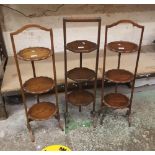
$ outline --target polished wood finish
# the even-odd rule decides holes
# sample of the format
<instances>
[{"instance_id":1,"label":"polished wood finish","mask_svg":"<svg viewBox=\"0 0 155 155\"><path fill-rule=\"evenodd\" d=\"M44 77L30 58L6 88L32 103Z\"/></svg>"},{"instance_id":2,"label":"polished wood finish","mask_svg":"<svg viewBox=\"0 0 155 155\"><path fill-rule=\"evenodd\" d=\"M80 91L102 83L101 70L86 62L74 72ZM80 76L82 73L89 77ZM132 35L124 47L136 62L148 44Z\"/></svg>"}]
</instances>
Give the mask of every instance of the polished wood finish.
<instances>
[{"instance_id":1,"label":"polished wood finish","mask_svg":"<svg viewBox=\"0 0 155 155\"><path fill-rule=\"evenodd\" d=\"M67 77L72 80L74 81L78 81L77 82L90 80L95 77L95 72L93 70L83 67L79 68L81 67L77 67L73 69L68 71L67 73Z\"/></svg>"},{"instance_id":2,"label":"polished wood finish","mask_svg":"<svg viewBox=\"0 0 155 155\"><path fill-rule=\"evenodd\" d=\"M108 94L104 96L104 100L103 101L105 105L111 108L116 108L116 109L120 108L124 108L128 107L129 103L129 101L128 97L122 94L118 93L111 93L109 94Z\"/></svg>"},{"instance_id":3,"label":"polished wood finish","mask_svg":"<svg viewBox=\"0 0 155 155\"><path fill-rule=\"evenodd\" d=\"M18 57L19 58L26 61L37 61L41 60L46 59L51 56L51 53L50 49L42 47L28 47L30 48L26 48L22 50L21 49L17 55Z\"/></svg>"},{"instance_id":4,"label":"polished wood finish","mask_svg":"<svg viewBox=\"0 0 155 155\"><path fill-rule=\"evenodd\" d=\"M134 77L133 73L130 72L126 70L122 69L111 69L113 70L108 70L105 74L105 78L110 81L116 83L125 83L133 81Z\"/></svg>"},{"instance_id":5,"label":"polished wood finish","mask_svg":"<svg viewBox=\"0 0 155 155\"><path fill-rule=\"evenodd\" d=\"M134 43L126 41L116 41L108 43L108 47L111 51L123 53L127 53L136 52L138 49L138 45Z\"/></svg>"},{"instance_id":6,"label":"polished wood finish","mask_svg":"<svg viewBox=\"0 0 155 155\"><path fill-rule=\"evenodd\" d=\"M39 25L35 24L29 24L27 25L26 25L17 30L17 31L10 33L11 36L17 35L28 29L33 28L41 29L41 30L49 32L53 29L49 29ZM52 37L51 35L50 37ZM53 33L53 32L52 31L52 33ZM51 39L51 41L52 41L52 40Z\"/></svg>"},{"instance_id":7,"label":"polished wood finish","mask_svg":"<svg viewBox=\"0 0 155 155\"><path fill-rule=\"evenodd\" d=\"M10 34L13 49L16 66L20 85L21 91L24 107L26 118L27 123L27 127L29 131L31 139L32 142L36 141L35 140L33 132L31 127L30 122L34 120L45 120L54 115L57 120L58 120L59 126L63 131L63 128L60 122L60 118L58 101L57 80L56 75L55 58L53 40L53 33L52 29L48 29L39 25L33 24L29 24L31 25L26 25L14 32ZM47 31L50 35L50 44L51 48L50 49L42 47L38 47L28 48L21 51L17 54L15 41L13 36L17 35L26 30L30 28L38 28L44 31ZM52 63L53 69L52 67L53 74L50 75L54 75L54 79L53 79L46 77L37 77L35 70L35 66L34 61L42 60L49 57L50 56L52 56ZM19 65L18 59L26 60L30 61L32 65L33 75L34 77L30 79L23 84L23 82ZM54 88L56 101L55 107L51 102L50 105L46 102L42 103L39 102L39 94L45 93L52 89L53 88ZM27 108L25 92L31 93L37 95L38 106L37 104L33 106L28 110ZM31 56L35 53L36 56Z\"/></svg>"},{"instance_id":8,"label":"polished wood finish","mask_svg":"<svg viewBox=\"0 0 155 155\"><path fill-rule=\"evenodd\" d=\"M90 104L94 101L94 97L93 94L87 91L83 90L75 90L77 91L73 91L67 95L68 99L68 101L72 104L76 106L86 106Z\"/></svg>"},{"instance_id":9,"label":"polished wood finish","mask_svg":"<svg viewBox=\"0 0 155 155\"><path fill-rule=\"evenodd\" d=\"M64 44L64 59L65 79L65 101L66 109L65 116L65 121L67 124L68 108L68 102L70 101L72 104L80 106L79 107L79 112L81 112L81 106L83 106L91 103L92 101L93 103L93 108L91 112L92 113L94 119L95 115L96 111L95 112L96 98L97 78L98 67L99 57L100 38L101 26L101 18L64 18L63 21ZM66 31L67 27L67 23L71 23L72 22L93 22L97 24L98 31L97 32L97 41L95 42L97 43L86 40L75 40L71 42L67 43L67 35ZM95 51L96 53L96 58L95 67L94 71L90 70L89 68L85 68L83 65L83 54L84 54ZM68 71L67 68L67 52L68 52L71 51L75 53L79 53L79 57L80 59L79 63L79 67L73 68L72 70ZM92 95L91 95L88 93L80 93L84 91L82 88L82 81L87 81L93 79L94 77L94 95L93 93L94 99L92 99ZM79 87L79 91L74 92L70 93L69 98L67 93L68 89L68 84L67 79L69 78L77 82L78 82Z\"/></svg>"},{"instance_id":10,"label":"polished wood finish","mask_svg":"<svg viewBox=\"0 0 155 155\"><path fill-rule=\"evenodd\" d=\"M66 22L76 22L74 23L79 22L101 22L101 18L99 17L94 17L96 18L92 17L86 17L88 18L83 17L85 18L81 17L65 17L62 19Z\"/></svg>"},{"instance_id":11,"label":"polished wood finish","mask_svg":"<svg viewBox=\"0 0 155 155\"><path fill-rule=\"evenodd\" d=\"M108 25L105 26L108 28L108 29L116 26L120 24L131 24L136 27L142 29L140 30L144 29L144 26L138 24L131 20L123 19L124 20L120 20L112 24Z\"/></svg>"},{"instance_id":12,"label":"polished wood finish","mask_svg":"<svg viewBox=\"0 0 155 155\"><path fill-rule=\"evenodd\" d=\"M97 44L87 40L78 40L68 43L67 44L66 48L71 51L77 53L88 53L93 51L97 49Z\"/></svg>"},{"instance_id":13,"label":"polished wood finish","mask_svg":"<svg viewBox=\"0 0 155 155\"><path fill-rule=\"evenodd\" d=\"M46 120L56 115L57 111L57 108L55 104L54 103L46 102L40 102L38 103L33 105L28 111L28 115L29 119L33 120L37 120L41 121L42 120Z\"/></svg>"},{"instance_id":14,"label":"polished wood finish","mask_svg":"<svg viewBox=\"0 0 155 155\"><path fill-rule=\"evenodd\" d=\"M54 88L54 80L48 77L46 77L40 76L42 77L38 77L32 78L28 80L23 84L23 88L25 92L32 94L39 94L46 93Z\"/></svg>"},{"instance_id":15,"label":"polished wood finish","mask_svg":"<svg viewBox=\"0 0 155 155\"><path fill-rule=\"evenodd\" d=\"M105 106L110 105L111 108L121 108L126 107L128 108L128 112L127 112L129 127L131 124L131 109L133 97L134 88L137 71L141 48L142 41L144 30L144 26L138 24L130 20L120 20L110 25L106 25L105 30L105 42L104 46L103 65L102 80L101 99L101 107L99 111L99 115L102 112L105 107ZM140 35L139 44L137 45L134 43L133 43L126 41L116 41L109 43L107 43L108 37L108 33L109 29L110 29L120 24L130 24L134 26L138 29L140 29L141 34ZM122 71L120 68L121 58L121 54L124 53L134 52L137 51L136 65L135 66L134 73L131 73L125 70ZM108 46L110 50L116 52L118 52L118 62L117 69L111 70L106 72L106 62L107 48ZM120 94L118 98L118 83L123 83L125 82L131 82L132 87L131 88L131 95L129 101L127 102L127 98L122 96L124 95L122 94ZM107 96L104 96L104 90L105 78L116 83L115 90L115 95L109 95L107 100ZM115 100L120 102L120 104L123 104L126 106L121 106L116 103ZM102 119L105 114L103 113L101 120L104 120ZM128 103L130 104L126 104L124 103ZM108 104L105 103L107 103L108 101ZM119 73L118 71L119 69ZM106 77L105 75L106 73ZM106 102L105 101L106 98Z\"/></svg>"}]
</instances>

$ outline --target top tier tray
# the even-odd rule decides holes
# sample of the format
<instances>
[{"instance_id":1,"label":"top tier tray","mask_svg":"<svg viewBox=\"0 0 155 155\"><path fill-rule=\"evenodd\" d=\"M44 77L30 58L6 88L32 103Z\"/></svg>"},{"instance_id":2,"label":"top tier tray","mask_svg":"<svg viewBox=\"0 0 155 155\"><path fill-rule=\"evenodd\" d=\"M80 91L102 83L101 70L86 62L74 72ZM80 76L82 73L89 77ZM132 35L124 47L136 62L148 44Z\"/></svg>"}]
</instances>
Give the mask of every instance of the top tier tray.
<instances>
[{"instance_id":1,"label":"top tier tray","mask_svg":"<svg viewBox=\"0 0 155 155\"><path fill-rule=\"evenodd\" d=\"M77 53L88 53L93 51L97 49L97 44L86 40L77 40L72 42L71 42L67 44L66 48L71 51Z\"/></svg>"},{"instance_id":2,"label":"top tier tray","mask_svg":"<svg viewBox=\"0 0 155 155\"><path fill-rule=\"evenodd\" d=\"M108 47L111 51L123 53L128 53L135 52L139 49L138 48L137 44L131 42L125 41L116 41L108 43Z\"/></svg>"},{"instance_id":3,"label":"top tier tray","mask_svg":"<svg viewBox=\"0 0 155 155\"><path fill-rule=\"evenodd\" d=\"M31 48L26 48L20 51L19 52L17 55L18 58L26 61L36 61L43 60L51 56L51 50L47 48L41 47L29 47Z\"/></svg>"}]
</instances>

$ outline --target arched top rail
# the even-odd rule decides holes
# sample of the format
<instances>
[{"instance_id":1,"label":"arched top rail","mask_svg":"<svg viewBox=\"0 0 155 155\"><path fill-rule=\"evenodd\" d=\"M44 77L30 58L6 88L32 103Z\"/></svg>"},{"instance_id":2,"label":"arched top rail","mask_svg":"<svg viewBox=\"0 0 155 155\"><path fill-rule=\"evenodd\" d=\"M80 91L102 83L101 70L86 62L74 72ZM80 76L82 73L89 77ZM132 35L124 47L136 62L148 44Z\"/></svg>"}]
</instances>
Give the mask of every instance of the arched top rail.
<instances>
[{"instance_id":1,"label":"arched top rail","mask_svg":"<svg viewBox=\"0 0 155 155\"><path fill-rule=\"evenodd\" d=\"M124 23L128 24L132 24L132 25L142 29L145 27L143 26L138 24L130 20L120 20L110 25L105 26L108 28L110 28L116 26L120 24L126 24Z\"/></svg>"},{"instance_id":2,"label":"arched top rail","mask_svg":"<svg viewBox=\"0 0 155 155\"><path fill-rule=\"evenodd\" d=\"M65 22L101 22L101 18L99 17L95 17L93 18L94 17L90 18L86 17L88 18L82 18L68 17L64 17L63 20Z\"/></svg>"},{"instance_id":3,"label":"arched top rail","mask_svg":"<svg viewBox=\"0 0 155 155\"><path fill-rule=\"evenodd\" d=\"M29 24L27 25L26 25L22 27L14 32L10 33L10 35L16 35L26 30L27 29L32 28L36 28L46 31L51 31L51 29L46 28L42 26L35 24Z\"/></svg>"}]
</instances>

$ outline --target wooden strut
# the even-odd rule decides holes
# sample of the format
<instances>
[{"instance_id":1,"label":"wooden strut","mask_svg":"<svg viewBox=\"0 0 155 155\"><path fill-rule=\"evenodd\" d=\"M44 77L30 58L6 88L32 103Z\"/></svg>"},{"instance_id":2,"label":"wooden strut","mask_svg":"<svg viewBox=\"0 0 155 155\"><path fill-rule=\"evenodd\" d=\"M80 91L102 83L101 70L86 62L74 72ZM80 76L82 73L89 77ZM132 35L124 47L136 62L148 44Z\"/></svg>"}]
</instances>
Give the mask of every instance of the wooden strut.
<instances>
[{"instance_id":1,"label":"wooden strut","mask_svg":"<svg viewBox=\"0 0 155 155\"><path fill-rule=\"evenodd\" d=\"M80 68L82 68L82 53L80 53ZM79 83L79 89L82 90L82 85L83 84ZM81 104L79 107L79 112L81 112L82 108Z\"/></svg>"},{"instance_id":2,"label":"wooden strut","mask_svg":"<svg viewBox=\"0 0 155 155\"><path fill-rule=\"evenodd\" d=\"M34 61L31 61L32 68L33 72L33 76L36 77L36 73L35 68ZM41 102L39 100L39 95L36 95L37 99L37 103Z\"/></svg>"},{"instance_id":3,"label":"wooden strut","mask_svg":"<svg viewBox=\"0 0 155 155\"><path fill-rule=\"evenodd\" d=\"M121 53L119 51L118 56L118 65L117 69L120 69L120 63L121 57ZM116 82L115 86L116 84L115 89L115 93L117 93L118 85Z\"/></svg>"}]
</instances>

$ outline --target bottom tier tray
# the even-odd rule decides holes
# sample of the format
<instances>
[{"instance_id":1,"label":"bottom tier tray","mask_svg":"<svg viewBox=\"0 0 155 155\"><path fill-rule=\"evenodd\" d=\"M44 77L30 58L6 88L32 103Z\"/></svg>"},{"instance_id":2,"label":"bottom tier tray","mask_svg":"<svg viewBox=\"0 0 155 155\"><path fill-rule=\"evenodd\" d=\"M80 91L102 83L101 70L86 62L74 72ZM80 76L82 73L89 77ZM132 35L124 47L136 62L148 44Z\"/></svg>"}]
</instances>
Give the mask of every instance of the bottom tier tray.
<instances>
[{"instance_id":1,"label":"bottom tier tray","mask_svg":"<svg viewBox=\"0 0 155 155\"><path fill-rule=\"evenodd\" d=\"M68 94L67 98L68 96L68 101L72 104L76 106L86 106L90 104L90 103L94 101L94 95L91 93L87 91L83 90L76 90L78 91L73 91L69 94Z\"/></svg>"},{"instance_id":2,"label":"bottom tier tray","mask_svg":"<svg viewBox=\"0 0 155 155\"><path fill-rule=\"evenodd\" d=\"M129 101L128 97L122 94L118 93L111 93L104 96L104 101L103 101L106 106L113 108L124 108L128 106L129 105Z\"/></svg>"},{"instance_id":3,"label":"bottom tier tray","mask_svg":"<svg viewBox=\"0 0 155 155\"><path fill-rule=\"evenodd\" d=\"M40 102L38 103L33 105L28 111L28 115L29 119L36 120L44 120L48 119L56 114L57 110L57 108L55 104L48 102Z\"/></svg>"}]
</instances>

